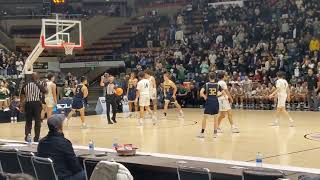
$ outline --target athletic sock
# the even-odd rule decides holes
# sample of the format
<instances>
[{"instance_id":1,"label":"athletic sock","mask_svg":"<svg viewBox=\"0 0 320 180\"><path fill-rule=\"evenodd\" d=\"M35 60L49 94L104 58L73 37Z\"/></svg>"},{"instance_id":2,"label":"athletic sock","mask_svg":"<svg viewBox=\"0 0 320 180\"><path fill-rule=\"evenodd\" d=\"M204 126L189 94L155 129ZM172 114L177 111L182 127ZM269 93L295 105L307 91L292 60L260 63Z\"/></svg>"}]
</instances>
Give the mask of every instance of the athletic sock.
<instances>
[{"instance_id":1,"label":"athletic sock","mask_svg":"<svg viewBox=\"0 0 320 180\"><path fill-rule=\"evenodd\" d=\"M205 131L205 129L201 129L201 133L204 133Z\"/></svg>"},{"instance_id":2,"label":"athletic sock","mask_svg":"<svg viewBox=\"0 0 320 180\"><path fill-rule=\"evenodd\" d=\"M214 131L214 134L217 134L218 133L216 128Z\"/></svg>"}]
</instances>

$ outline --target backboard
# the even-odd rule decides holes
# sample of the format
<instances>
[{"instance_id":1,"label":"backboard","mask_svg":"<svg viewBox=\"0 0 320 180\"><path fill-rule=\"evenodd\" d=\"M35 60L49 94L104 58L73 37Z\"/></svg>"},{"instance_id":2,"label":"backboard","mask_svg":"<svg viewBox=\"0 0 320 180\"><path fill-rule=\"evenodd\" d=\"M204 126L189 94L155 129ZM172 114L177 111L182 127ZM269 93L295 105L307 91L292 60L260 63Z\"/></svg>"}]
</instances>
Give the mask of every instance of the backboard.
<instances>
[{"instance_id":1,"label":"backboard","mask_svg":"<svg viewBox=\"0 0 320 180\"><path fill-rule=\"evenodd\" d=\"M82 32L81 21L73 20L64 20L58 19L58 16L56 16L56 19L42 19L41 39L40 39L42 47L46 49L49 48L65 48L65 44L72 45L74 49L75 48L82 48L83 46Z\"/></svg>"}]
</instances>

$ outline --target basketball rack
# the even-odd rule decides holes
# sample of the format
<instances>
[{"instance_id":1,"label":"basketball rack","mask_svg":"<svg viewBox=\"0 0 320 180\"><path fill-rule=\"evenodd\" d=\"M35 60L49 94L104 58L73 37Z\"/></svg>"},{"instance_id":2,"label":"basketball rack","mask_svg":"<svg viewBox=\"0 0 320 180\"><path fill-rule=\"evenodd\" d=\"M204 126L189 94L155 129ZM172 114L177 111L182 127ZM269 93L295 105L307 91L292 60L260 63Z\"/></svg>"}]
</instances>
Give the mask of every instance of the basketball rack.
<instances>
[{"instance_id":1,"label":"basketball rack","mask_svg":"<svg viewBox=\"0 0 320 180\"><path fill-rule=\"evenodd\" d=\"M83 47L82 28L81 21L77 20L73 20L59 19L60 14L55 14L55 19L42 19L42 24L40 37L39 41L27 59L24 67L23 74L33 74L33 65L45 49L61 49L65 51L65 55L72 55L74 49L80 49Z\"/></svg>"}]
</instances>

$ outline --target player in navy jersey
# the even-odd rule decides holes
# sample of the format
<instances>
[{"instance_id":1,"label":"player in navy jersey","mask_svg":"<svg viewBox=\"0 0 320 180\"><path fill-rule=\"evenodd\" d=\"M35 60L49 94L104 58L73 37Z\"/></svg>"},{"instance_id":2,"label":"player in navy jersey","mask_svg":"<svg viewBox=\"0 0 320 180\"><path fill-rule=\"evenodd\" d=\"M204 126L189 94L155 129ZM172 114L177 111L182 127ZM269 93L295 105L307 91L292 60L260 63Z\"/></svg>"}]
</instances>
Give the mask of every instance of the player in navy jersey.
<instances>
[{"instance_id":1,"label":"player in navy jersey","mask_svg":"<svg viewBox=\"0 0 320 180\"><path fill-rule=\"evenodd\" d=\"M223 93L220 95L226 95L224 91L221 86L217 83L215 81L215 77L216 79L215 73L211 72L209 75L209 81L211 82L208 82L204 85L200 91L200 96L204 98L205 102L205 107L204 114L202 122L202 128L200 134L197 136L200 138L204 138L204 134L206 126L208 115L213 115L214 117L214 139L217 135L218 121L216 116L219 112L219 105L218 96L218 92L219 92Z\"/></svg>"},{"instance_id":2,"label":"player in navy jersey","mask_svg":"<svg viewBox=\"0 0 320 180\"><path fill-rule=\"evenodd\" d=\"M84 100L88 95L88 89L86 85L87 85L87 78L83 76L81 78L81 83L77 85L76 89L75 90L72 105L72 109L68 116L68 121L76 111L79 111L80 113L80 117L82 124L82 128L86 128L85 119L85 115Z\"/></svg>"},{"instance_id":3,"label":"player in navy jersey","mask_svg":"<svg viewBox=\"0 0 320 180\"><path fill-rule=\"evenodd\" d=\"M135 102L137 90L137 86L138 80L135 76L135 73L132 72L130 75L130 78L128 82L127 93L129 107L130 115L131 117L131 114L133 108L134 112L138 112L138 104ZM135 113L134 115L136 116Z\"/></svg>"}]
</instances>

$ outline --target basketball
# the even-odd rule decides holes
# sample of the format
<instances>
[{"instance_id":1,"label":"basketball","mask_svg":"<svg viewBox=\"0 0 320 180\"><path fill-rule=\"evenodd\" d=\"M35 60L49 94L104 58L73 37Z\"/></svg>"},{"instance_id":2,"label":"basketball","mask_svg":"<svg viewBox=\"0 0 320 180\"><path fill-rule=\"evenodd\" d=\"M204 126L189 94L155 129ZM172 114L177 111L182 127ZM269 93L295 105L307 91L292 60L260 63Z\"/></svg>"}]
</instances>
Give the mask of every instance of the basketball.
<instances>
[{"instance_id":1,"label":"basketball","mask_svg":"<svg viewBox=\"0 0 320 180\"><path fill-rule=\"evenodd\" d=\"M122 88L118 88L115 90L115 94L119 96L121 96L123 93L123 89Z\"/></svg>"}]
</instances>

